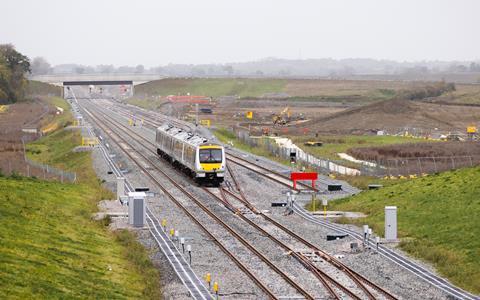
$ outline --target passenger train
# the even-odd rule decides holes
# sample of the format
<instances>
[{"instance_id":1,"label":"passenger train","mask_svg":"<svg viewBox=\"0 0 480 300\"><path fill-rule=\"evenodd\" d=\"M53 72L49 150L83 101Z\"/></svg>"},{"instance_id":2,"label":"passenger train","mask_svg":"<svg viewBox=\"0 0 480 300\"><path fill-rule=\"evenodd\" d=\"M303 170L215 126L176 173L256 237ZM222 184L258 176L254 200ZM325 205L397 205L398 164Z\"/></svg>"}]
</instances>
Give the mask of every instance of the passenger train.
<instances>
[{"instance_id":1,"label":"passenger train","mask_svg":"<svg viewBox=\"0 0 480 300\"><path fill-rule=\"evenodd\" d=\"M156 142L157 152L159 155L168 159L175 165L180 167L195 179L199 183L218 185L224 180L226 163L225 156L225 152L223 146L215 143L209 143L207 139L198 135L186 131L168 124L164 124L156 129Z\"/></svg>"}]
</instances>

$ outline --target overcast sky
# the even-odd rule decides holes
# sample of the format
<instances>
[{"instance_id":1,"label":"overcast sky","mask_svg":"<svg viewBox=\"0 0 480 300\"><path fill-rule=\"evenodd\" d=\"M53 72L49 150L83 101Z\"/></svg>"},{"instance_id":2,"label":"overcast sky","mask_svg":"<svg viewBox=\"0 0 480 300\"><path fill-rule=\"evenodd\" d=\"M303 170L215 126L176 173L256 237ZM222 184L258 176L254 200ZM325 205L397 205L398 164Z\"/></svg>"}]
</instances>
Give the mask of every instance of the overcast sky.
<instances>
[{"instance_id":1,"label":"overcast sky","mask_svg":"<svg viewBox=\"0 0 480 300\"><path fill-rule=\"evenodd\" d=\"M157 66L172 63L217 63L247 61L268 57L289 58L367 58L390 59L401 61L434 60L480 60L480 1L456 0L447 1L441 0L344 0L297 0L293 1L273 0L128 0L80 0L76 1L32 0L2 0L0 5L2 12L0 19L0 43L13 43L19 51L31 57L44 56L51 64L74 63L93 65L101 64Z\"/></svg>"}]
</instances>

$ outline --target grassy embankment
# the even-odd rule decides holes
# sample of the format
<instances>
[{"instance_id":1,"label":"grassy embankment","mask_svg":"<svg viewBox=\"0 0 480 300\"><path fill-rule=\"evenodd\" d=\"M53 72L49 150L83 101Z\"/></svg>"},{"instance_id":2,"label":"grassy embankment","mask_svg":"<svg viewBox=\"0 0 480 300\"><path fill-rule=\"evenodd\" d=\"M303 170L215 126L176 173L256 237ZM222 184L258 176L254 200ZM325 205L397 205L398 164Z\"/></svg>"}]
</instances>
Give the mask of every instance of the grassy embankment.
<instances>
[{"instance_id":1,"label":"grassy embankment","mask_svg":"<svg viewBox=\"0 0 480 300\"><path fill-rule=\"evenodd\" d=\"M279 102L284 100L293 101L299 100L303 101L338 102L368 102L392 99L396 95L396 91L401 88L404 84L379 82L374 81L367 83L356 81L312 80L268 79L224 78L187 78L168 78L141 84L135 87L135 96L127 101L132 104L149 109L156 109L164 101L159 98L169 95L185 95L189 93L193 95L203 95L212 97L227 96L235 96L252 99L261 97L273 93L281 93L287 95L285 99L278 99Z\"/></svg>"},{"instance_id":2,"label":"grassy embankment","mask_svg":"<svg viewBox=\"0 0 480 300\"><path fill-rule=\"evenodd\" d=\"M424 142L428 140L396 136L381 136L373 135L369 136L349 135L336 136L332 135L333 136L321 136L317 137L309 136L294 136L290 137L294 142L298 146L303 150L317 157L334 160L342 160L338 155L338 153L347 153L348 150L352 148L365 147L380 146L396 144L411 143ZM310 147L303 144L308 141L319 141L323 142L323 145L319 147ZM354 162L353 167L356 165ZM353 162L345 161L351 163Z\"/></svg>"},{"instance_id":3,"label":"grassy embankment","mask_svg":"<svg viewBox=\"0 0 480 300\"><path fill-rule=\"evenodd\" d=\"M397 183L379 190L365 191L355 196L329 203L329 210L360 211L366 213L367 217L363 219L342 220L360 225L369 224L377 234L384 235L384 207L390 205L398 206L398 232L401 239L400 247L414 256L433 264L440 273L459 286L475 293L480 293L480 230L479 224L480 208L480 167L461 169Z\"/></svg>"},{"instance_id":4,"label":"grassy embankment","mask_svg":"<svg viewBox=\"0 0 480 300\"><path fill-rule=\"evenodd\" d=\"M220 142L230 145L231 143L236 148L256 155L266 157L270 159L278 162L287 166L291 166L289 161L276 156L269 151L265 147L261 146L255 147L256 146L251 146L245 143L236 137L234 133L227 129L223 128L218 128L213 131L214 134ZM261 143L261 141L258 142Z\"/></svg>"},{"instance_id":5,"label":"grassy embankment","mask_svg":"<svg viewBox=\"0 0 480 300\"><path fill-rule=\"evenodd\" d=\"M151 263L145 250L135 240L133 234L123 231L112 233L106 229L107 220L100 222L92 221L91 216L97 209L96 205L99 200L112 198L112 193L103 188L92 167L91 155L87 152L75 153L70 151L81 142L78 131L59 130L27 146L27 155L31 158L78 174L78 184L64 184L20 177L0 178L0 193L2 200L0 204L1 225L0 230L1 243L0 250L0 298L110 298L126 299L137 298L157 299L161 297L158 272Z\"/></svg>"},{"instance_id":6,"label":"grassy embankment","mask_svg":"<svg viewBox=\"0 0 480 300\"><path fill-rule=\"evenodd\" d=\"M319 158L330 159L340 161L344 166L357 167L359 166L355 163L344 160L341 160L336 153L345 152L350 148L359 147L366 147L374 145L379 146L383 145L423 141L423 140L402 137L386 136L321 136L317 138L311 137L300 137L291 137L296 144L305 151ZM236 148L258 155L270 158L287 166L291 166L289 160L282 159L274 155L262 146L261 139L257 148L244 143L236 137L234 133L224 128L214 130L215 136L223 143L228 144L232 142ZM395 183L397 181L379 179L371 176L346 176L336 175L336 179L344 180L348 182L352 185L361 189L367 189L369 184L374 183L381 184L385 186ZM322 141L326 144L320 147L314 147L304 146L304 141L315 140Z\"/></svg>"},{"instance_id":7,"label":"grassy embankment","mask_svg":"<svg viewBox=\"0 0 480 300\"><path fill-rule=\"evenodd\" d=\"M27 85L26 88L26 93L28 97L45 96L55 96L60 97L61 95L61 91L62 87L57 86L42 82L31 80L29 80Z\"/></svg>"}]
</instances>

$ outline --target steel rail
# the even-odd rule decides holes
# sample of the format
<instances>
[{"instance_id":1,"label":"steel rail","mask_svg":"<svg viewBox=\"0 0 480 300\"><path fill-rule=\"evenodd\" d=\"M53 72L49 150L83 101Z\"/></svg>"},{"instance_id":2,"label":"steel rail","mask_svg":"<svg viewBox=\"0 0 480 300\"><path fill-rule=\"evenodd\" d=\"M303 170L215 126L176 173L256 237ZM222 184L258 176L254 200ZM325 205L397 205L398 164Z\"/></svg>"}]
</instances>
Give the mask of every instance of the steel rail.
<instances>
[{"instance_id":1,"label":"steel rail","mask_svg":"<svg viewBox=\"0 0 480 300\"><path fill-rule=\"evenodd\" d=\"M262 216L265 219L292 237L306 246L314 250L316 254L340 270L344 272L356 283L359 288L363 290L366 295L371 299L375 299L372 293L361 283L359 279L363 280L369 285L386 296L391 299L396 299L396 297L386 291L382 288L373 283L357 273L355 273L349 268L335 258L300 236L294 232L265 214L261 212L252 205L250 201L248 201L243 192L236 177L230 168L228 169L231 176L237 189L242 197L239 197L228 191L232 196L241 202L249 208L253 208L252 212Z\"/></svg>"},{"instance_id":2,"label":"steel rail","mask_svg":"<svg viewBox=\"0 0 480 300\"><path fill-rule=\"evenodd\" d=\"M161 173L176 187L180 190L192 200L210 216L225 228L251 251L255 254L271 268L293 287L309 300L314 298L274 264L227 224L212 212L202 203L177 183L167 174L155 166L155 164L148 157L137 151L136 153L141 156ZM188 211L188 209L181 204L158 180L154 175L134 158L129 152L124 150L128 157L135 162L139 168L141 168L172 201L185 211L187 215L208 234L221 248L227 250L226 254L232 258L240 267L244 272L248 271L247 275L251 274L255 282L259 284L262 289L270 297L275 299L277 298L270 289L251 273L246 266L245 266L227 249L223 245L214 235L210 233L206 227ZM132 146L127 140L116 134L122 142ZM126 134L135 139L136 138L125 132ZM100 127L104 127L97 123Z\"/></svg>"},{"instance_id":3,"label":"steel rail","mask_svg":"<svg viewBox=\"0 0 480 300\"><path fill-rule=\"evenodd\" d=\"M460 299L475 300L479 300L480 297L463 290L453 285L444 279L434 274L428 270L407 258L379 245L379 253L386 258L406 270L407 270L420 278L426 282L452 296ZM349 234L357 239L362 240L362 236L356 232L328 222L324 222L316 219L305 211L304 209L295 204L294 207L295 211L302 217L313 223L341 232ZM318 179L322 182L329 184L327 180ZM374 244L370 241L368 241L369 244ZM353 274L357 272L352 270ZM155 126L153 122L150 123ZM269 179L273 178L268 177Z\"/></svg>"},{"instance_id":4,"label":"steel rail","mask_svg":"<svg viewBox=\"0 0 480 300\"><path fill-rule=\"evenodd\" d=\"M309 262L305 262L306 258L302 257L298 257L299 254L295 252L287 246L280 241L271 236L268 234L266 235L273 239L285 249L292 251L297 258L306 268L311 270L314 274L326 287L332 295L333 297L338 299L338 297L335 293L328 285L325 280L322 276L329 276L320 270L313 271L317 268ZM351 276L352 280L356 282L359 287L363 290L370 299L375 299L373 295L353 276ZM344 289L344 292L348 294L353 298L358 297L350 291L337 282L332 279L334 278L329 278L331 282L341 289ZM125 133L135 140L139 139L126 131L131 131L128 127L115 120L113 121L125 129ZM155 146L151 141L142 136L137 134L137 136L150 145ZM333 257L329 257L327 253L325 258L323 257L325 261L330 262ZM232 211L233 209L232 205L227 203L226 207ZM262 231L266 233L263 229L253 224L253 226ZM252 205L245 198L245 202L249 203L249 207L254 209ZM233 173L229 170L232 177L237 184L236 179L233 175ZM211 193L218 201L219 197ZM250 220L246 218L246 222L252 224ZM111 117L105 115L106 118L113 120ZM241 191L238 185L237 186L237 190ZM154 151L149 149L151 152L157 154ZM241 213L239 217L244 217ZM319 274L320 271L324 274Z\"/></svg>"}]
</instances>

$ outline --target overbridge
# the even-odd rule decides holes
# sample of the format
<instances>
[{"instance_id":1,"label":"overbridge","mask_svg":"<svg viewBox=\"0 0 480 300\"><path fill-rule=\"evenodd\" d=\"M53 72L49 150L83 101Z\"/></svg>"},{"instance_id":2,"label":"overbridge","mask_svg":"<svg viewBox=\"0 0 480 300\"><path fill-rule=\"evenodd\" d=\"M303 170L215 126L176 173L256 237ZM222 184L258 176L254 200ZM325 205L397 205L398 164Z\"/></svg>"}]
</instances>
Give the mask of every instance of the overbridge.
<instances>
[{"instance_id":1,"label":"overbridge","mask_svg":"<svg viewBox=\"0 0 480 300\"><path fill-rule=\"evenodd\" d=\"M29 79L32 80L39 81L56 85L61 86L65 86L67 82L70 83L79 83L76 85L112 85L111 81L112 82L125 81L131 82L124 85L130 84L134 85L165 78L165 75L153 74L139 74L135 73L131 74L125 74L115 73L113 74L61 74L39 75L30 76ZM90 82L97 82L95 83L88 83Z\"/></svg>"}]
</instances>

